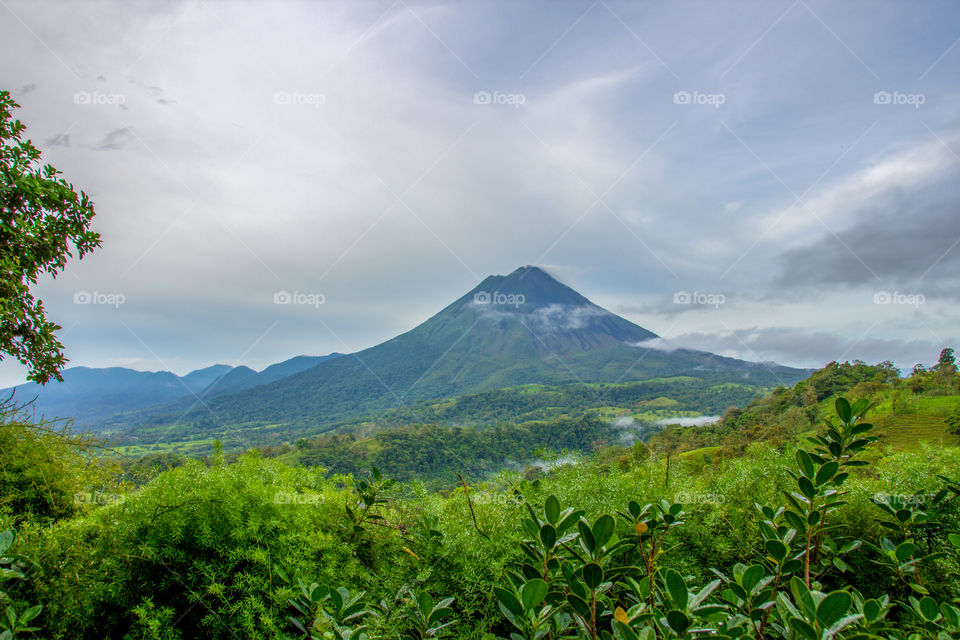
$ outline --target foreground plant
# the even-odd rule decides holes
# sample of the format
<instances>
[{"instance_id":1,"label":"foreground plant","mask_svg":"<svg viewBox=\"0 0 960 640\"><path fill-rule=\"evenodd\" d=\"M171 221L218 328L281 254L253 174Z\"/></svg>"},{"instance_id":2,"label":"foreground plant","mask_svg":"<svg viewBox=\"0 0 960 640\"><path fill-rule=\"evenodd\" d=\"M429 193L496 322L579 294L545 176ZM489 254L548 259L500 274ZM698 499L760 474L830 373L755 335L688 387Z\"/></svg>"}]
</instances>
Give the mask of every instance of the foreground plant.
<instances>
[{"instance_id":1,"label":"foreground plant","mask_svg":"<svg viewBox=\"0 0 960 640\"><path fill-rule=\"evenodd\" d=\"M855 457L876 439L868 434L874 427L865 421L869 402L836 399L837 420L827 420L823 432L810 440L813 448L798 450L790 474L795 485L784 493L786 506L757 505L761 543L756 564L737 564L729 576L713 569L719 578L703 586L692 586L678 571L663 568L662 560L669 551L669 532L683 524L683 505L664 502L642 506L632 501L620 515L632 534L619 539L612 515L602 515L591 524L572 506L562 511L555 496L547 497L542 516L528 503L529 518L522 523L528 538L520 546L526 558L493 592L511 630L511 640L537 640L545 637L632 640L700 638L810 640L911 640L960 638L960 610L951 602L937 601L922 584L920 567L947 554L917 555L912 532L933 524L937 517L915 506L893 501L874 501L894 520L885 524L897 534L894 541L884 536L876 545L842 537L830 517L845 505L843 486L853 468L868 464ZM898 604L888 595L868 600L852 587L829 589L825 585L851 569L845 558L861 547L875 552L873 558L917 594ZM937 504L949 493L960 494L955 483L949 481ZM960 550L960 533L950 533L946 541Z\"/></svg>"},{"instance_id":2,"label":"foreground plant","mask_svg":"<svg viewBox=\"0 0 960 640\"><path fill-rule=\"evenodd\" d=\"M12 600L5 590L0 590L0 604L6 605L0 618L0 640L8 640L23 634L38 631L37 627L30 626L31 622L40 615L43 605L34 605L19 613L14 605ZM9 552L16 538L16 533L12 530L0 532L0 587L6 588L5 583L9 581L24 580L30 563L29 559L17 554Z\"/></svg>"}]
</instances>

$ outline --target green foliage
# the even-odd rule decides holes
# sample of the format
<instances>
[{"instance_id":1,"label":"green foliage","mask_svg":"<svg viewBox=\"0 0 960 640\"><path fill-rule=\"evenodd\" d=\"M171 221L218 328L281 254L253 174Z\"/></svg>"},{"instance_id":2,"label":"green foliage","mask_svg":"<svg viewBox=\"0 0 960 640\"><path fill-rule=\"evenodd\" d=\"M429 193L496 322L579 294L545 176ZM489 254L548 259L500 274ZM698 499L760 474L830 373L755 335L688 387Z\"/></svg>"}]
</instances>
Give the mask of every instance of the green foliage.
<instances>
[{"instance_id":1,"label":"green foliage","mask_svg":"<svg viewBox=\"0 0 960 640\"><path fill-rule=\"evenodd\" d=\"M7 593L5 583L11 581L17 581L26 579L32 561L28 558L10 551L16 539L16 533L12 530L0 531L0 586L5 590L0 590L0 606L4 606L0 621L0 640L7 640L40 630L39 628L31 626L31 622L39 616L43 609L42 605L29 606L18 613L16 603Z\"/></svg>"},{"instance_id":2,"label":"green foliage","mask_svg":"<svg viewBox=\"0 0 960 640\"><path fill-rule=\"evenodd\" d=\"M841 363L833 362L791 388L781 387L740 409L733 407L727 410L718 424L692 428L669 428L651 437L650 444L656 450L682 453L694 450L721 446L725 455L741 455L753 442L767 442L782 446L814 430L832 412L834 397L844 394L868 398L875 406L874 419L879 440L899 448L917 446L921 441L944 442L949 440L944 424L948 414L960 403L953 373L945 373L953 370L949 362L929 370L918 364L910 378L903 381L891 363L884 362L871 366L861 362ZM947 402L944 406L936 405L938 399Z\"/></svg>"},{"instance_id":3,"label":"green foliage","mask_svg":"<svg viewBox=\"0 0 960 640\"><path fill-rule=\"evenodd\" d=\"M789 507L756 506L762 517L759 526L763 541L758 563L734 565L731 577L714 569L718 578L701 587L692 586L679 571L662 567L664 542L670 530L683 524L683 505L664 502L644 507L633 501L621 517L632 525L638 537L617 539L612 515L602 515L592 523L581 517L575 531L558 540L564 525L556 496L548 497L543 509L546 522L527 504L531 517L522 522L529 536L520 546L534 564L524 561L506 583L494 588L503 616L517 630L510 635L515 640L547 636L628 640L662 638L693 638L704 634L722 638L770 638L822 640L837 638L908 637L887 620L894 608L888 595L868 600L850 586L827 591L823 586L832 571L850 571L843 557L863 547L862 539L843 541L830 535L826 521L845 505L843 486L852 472L866 462L854 458L872 442L872 425L862 420L870 404L862 399L852 404L842 397L835 402L837 421L827 420L824 432L811 439L813 450L797 450L793 490L783 492ZM882 537L877 562L886 563L922 597L909 596L909 609L896 611L911 628L929 637L948 638L960 635L960 611L948 601L936 601L920 583L918 566L946 556L938 553L916 558L916 544L907 538L896 544ZM932 516L875 500L898 520L895 527L905 537L913 526L930 525ZM571 520L579 514L569 507L564 513ZM950 544L960 543L959 534L951 534ZM941 502L950 490L937 494Z\"/></svg>"},{"instance_id":4,"label":"green foliage","mask_svg":"<svg viewBox=\"0 0 960 640\"><path fill-rule=\"evenodd\" d=\"M22 140L26 125L13 118L13 110L19 107L7 91L0 91L0 233L0 357L11 355L29 368L28 379L44 384L51 378L62 380L60 372L66 362L61 344L54 333L62 327L47 319L42 302L34 298L29 288L44 274L55 277L64 269L73 249L80 258L100 245L100 235L88 229L94 214L93 204L84 192L79 193L49 165L41 165L41 152L28 140Z\"/></svg>"},{"instance_id":5,"label":"green foliage","mask_svg":"<svg viewBox=\"0 0 960 640\"><path fill-rule=\"evenodd\" d=\"M323 469L296 468L251 454L234 459L194 461L150 475L141 487L108 504L94 504L53 526L25 525L19 543L40 567L15 590L17 613L40 601L44 614L32 622L49 638L320 638L584 638L690 638L703 635L776 638L822 637L839 624L834 637L935 638L942 631L952 637L953 598L960 597L960 510L960 487L948 479L960 465L960 448L924 447L905 453L879 451L863 418L865 403L833 403L834 415L805 447L753 444L739 457L705 463L673 455L668 463L654 448L623 465L586 460L548 470L531 482L512 472L447 491L429 492L421 482L393 483L381 472L327 477Z\"/></svg>"},{"instance_id":6,"label":"green foliage","mask_svg":"<svg viewBox=\"0 0 960 640\"><path fill-rule=\"evenodd\" d=\"M960 405L958 405L950 415L946 421L951 433L955 435L960 436Z\"/></svg>"},{"instance_id":7,"label":"green foliage","mask_svg":"<svg viewBox=\"0 0 960 640\"><path fill-rule=\"evenodd\" d=\"M71 517L81 511L98 498L115 496L117 483L110 479L115 467L106 460L95 461L93 456L103 445L103 440L73 431L69 423L35 420L25 409L9 400L0 404L0 512L11 515L15 522L33 521L47 523Z\"/></svg>"}]
</instances>

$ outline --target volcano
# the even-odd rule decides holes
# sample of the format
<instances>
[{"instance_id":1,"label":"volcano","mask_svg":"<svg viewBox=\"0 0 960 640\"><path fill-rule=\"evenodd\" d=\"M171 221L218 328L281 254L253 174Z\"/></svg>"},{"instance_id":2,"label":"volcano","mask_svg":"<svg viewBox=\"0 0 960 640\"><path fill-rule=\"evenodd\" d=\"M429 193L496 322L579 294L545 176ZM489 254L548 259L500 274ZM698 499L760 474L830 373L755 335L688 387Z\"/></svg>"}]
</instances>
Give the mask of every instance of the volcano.
<instances>
[{"instance_id":1,"label":"volcano","mask_svg":"<svg viewBox=\"0 0 960 640\"><path fill-rule=\"evenodd\" d=\"M146 422L156 424L177 421L198 424L208 423L333 424L424 400L439 399L524 384L557 384L587 382L621 382L679 375L706 376L720 382L746 382L759 385L790 384L806 376L806 371L777 365L752 363L694 350L657 350L645 345L658 335L598 306L539 267L527 265L505 276L490 276L435 315L409 331L373 347L324 362L271 383L212 398L206 406L190 409L182 403L152 413Z\"/></svg>"}]
</instances>

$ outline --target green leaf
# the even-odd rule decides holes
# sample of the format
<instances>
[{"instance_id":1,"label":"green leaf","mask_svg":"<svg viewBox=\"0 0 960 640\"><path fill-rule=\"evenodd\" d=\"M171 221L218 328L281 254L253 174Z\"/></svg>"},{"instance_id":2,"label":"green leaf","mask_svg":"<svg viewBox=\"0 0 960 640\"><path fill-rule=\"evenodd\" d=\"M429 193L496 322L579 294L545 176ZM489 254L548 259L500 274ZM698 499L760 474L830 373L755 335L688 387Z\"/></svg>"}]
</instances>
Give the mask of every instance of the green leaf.
<instances>
[{"instance_id":1,"label":"green leaf","mask_svg":"<svg viewBox=\"0 0 960 640\"><path fill-rule=\"evenodd\" d=\"M26 610L20 617L21 624L26 624L37 617L41 613L42 609L42 605L36 605Z\"/></svg>"},{"instance_id":2,"label":"green leaf","mask_svg":"<svg viewBox=\"0 0 960 640\"><path fill-rule=\"evenodd\" d=\"M820 468L816 475L816 484L821 485L826 484L836 474L839 469L839 463L835 461L829 461Z\"/></svg>"},{"instance_id":3,"label":"green leaf","mask_svg":"<svg viewBox=\"0 0 960 640\"><path fill-rule=\"evenodd\" d=\"M778 540L771 540L773 539L765 541L765 547L768 553L780 563L785 558L788 552L788 547Z\"/></svg>"},{"instance_id":4,"label":"green leaf","mask_svg":"<svg viewBox=\"0 0 960 640\"><path fill-rule=\"evenodd\" d=\"M851 413L855 416L861 416L869 407L869 400L866 398L861 398L854 402L851 408Z\"/></svg>"},{"instance_id":5,"label":"green leaf","mask_svg":"<svg viewBox=\"0 0 960 640\"><path fill-rule=\"evenodd\" d=\"M434 602L430 594L425 591L420 593L418 600L418 605L421 612L424 616L428 616L434 606Z\"/></svg>"},{"instance_id":6,"label":"green leaf","mask_svg":"<svg viewBox=\"0 0 960 640\"><path fill-rule=\"evenodd\" d=\"M582 520L578 524L578 530L580 534L580 541L588 553L594 553L597 547L594 535L586 522Z\"/></svg>"},{"instance_id":7,"label":"green leaf","mask_svg":"<svg viewBox=\"0 0 960 640\"><path fill-rule=\"evenodd\" d=\"M902 563L907 561L911 558L915 551L916 547L914 543L908 541L902 543L896 547L895 554L898 561Z\"/></svg>"},{"instance_id":8,"label":"green leaf","mask_svg":"<svg viewBox=\"0 0 960 640\"><path fill-rule=\"evenodd\" d=\"M583 618L589 620L590 618L590 608L586 601L575 594L571 593L567 595L567 600L573 610Z\"/></svg>"},{"instance_id":9,"label":"green leaf","mask_svg":"<svg viewBox=\"0 0 960 640\"><path fill-rule=\"evenodd\" d=\"M844 397L838 397L835 403L836 412L842 421L847 423L851 421L853 415L850 403Z\"/></svg>"},{"instance_id":10,"label":"green leaf","mask_svg":"<svg viewBox=\"0 0 960 640\"><path fill-rule=\"evenodd\" d=\"M685 582L681 575L676 571L672 569L668 569L665 576L666 584L668 590L676 608L681 609L685 609L688 601L688 590Z\"/></svg>"},{"instance_id":11,"label":"green leaf","mask_svg":"<svg viewBox=\"0 0 960 640\"><path fill-rule=\"evenodd\" d=\"M813 478L815 473L815 469L813 461L808 453L802 449L798 449L796 453L796 458L799 468L807 478Z\"/></svg>"},{"instance_id":12,"label":"green leaf","mask_svg":"<svg viewBox=\"0 0 960 640\"><path fill-rule=\"evenodd\" d=\"M801 635L811 640L819 640L819 636L814 628L801 618L791 617L788 622L791 628L795 631L797 635Z\"/></svg>"},{"instance_id":13,"label":"green leaf","mask_svg":"<svg viewBox=\"0 0 960 640\"><path fill-rule=\"evenodd\" d=\"M816 612L813 599L809 589L799 577L795 576L790 580L790 588L794 597L794 601L805 610L808 616L813 617Z\"/></svg>"},{"instance_id":14,"label":"green leaf","mask_svg":"<svg viewBox=\"0 0 960 640\"><path fill-rule=\"evenodd\" d=\"M743 573L740 581L743 587L748 594L752 592L754 588L761 580L765 572L764 568L761 564L756 564L751 566Z\"/></svg>"},{"instance_id":15,"label":"green leaf","mask_svg":"<svg viewBox=\"0 0 960 640\"><path fill-rule=\"evenodd\" d=\"M516 616L521 616L523 613L523 609L520 602L512 592L501 587L494 587L494 593L504 608L508 610Z\"/></svg>"},{"instance_id":16,"label":"green leaf","mask_svg":"<svg viewBox=\"0 0 960 640\"><path fill-rule=\"evenodd\" d=\"M615 640L639 640L637 634L627 625L615 619L612 624Z\"/></svg>"},{"instance_id":17,"label":"green leaf","mask_svg":"<svg viewBox=\"0 0 960 640\"><path fill-rule=\"evenodd\" d=\"M544 524L539 531L539 536L543 546L547 549L552 549L556 543L557 537L556 529L551 524Z\"/></svg>"},{"instance_id":18,"label":"green leaf","mask_svg":"<svg viewBox=\"0 0 960 640\"><path fill-rule=\"evenodd\" d=\"M806 524L802 518L792 511L785 511L784 517L793 529L797 530L798 533L803 534L806 532Z\"/></svg>"},{"instance_id":19,"label":"green leaf","mask_svg":"<svg viewBox=\"0 0 960 640\"><path fill-rule=\"evenodd\" d=\"M544 510L547 521L551 524L556 525L560 515L561 510L559 501L555 495L550 495L546 500L544 507Z\"/></svg>"},{"instance_id":20,"label":"green leaf","mask_svg":"<svg viewBox=\"0 0 960 640\"><path fill-rule=\"evenodd\" d=\"M690 621L686 614L682 611L676 610L671 610L667 612L667 621L670 627L679 635L684 634L690 625Z\"/></svg>"},{"instance_id":21,"label":"green leaf","mask_svg":"<svg viewBox=\"0 0 960 640\"><path fill-rule=\"evenodd\" d=\"M603 570L599 564L591 562L583 566L583 577L584 581L591 590L596 590L599 585L602 584L604 575Z\"/></svg>"},{"instance_id":22,"label":"green leaf","mask_svg":"<svg viewBox=\"0 0 960 640\"><path fill-rule=\"evenodd\" d=\"M852 603L852 597L849 593L842 591L834 591L825 597L820 603L817 608L816 615L822 626L827 627L831 626L846 614Z\"/></svg>"},{"instance_id":23,"label":"green leaf","mask_svg":"<svg viewBox=\"0 0 960 640\"><path fill-rule=\"evenodd\" d=\"M615 527L615 520L611 515L606 514L599 517L594 524L592 530L595 539L595 543L598 548L603 547L610 539L613 534Z\"/></svg>"},{"instance_id":24,"label":"green leaf","mask_svg":"<svg viewBox=\"0 0 960 640\"><path fill-rule=\"evenodd\" d=\"M811 500L816 496L816 490L811 481L806 477L800 476L797 481L798 486L805 497Z\"/></svg>"},{"instance_id":25,"label":"green leaf","mask_svg":"<svg viewBox=\"0 0 960 640\"><path fill-rule=\"evenodd\" d=\"M524 610L529 611L533 609L541 603L547 595L548 587L546 583L540 579L535 579L527 582L522 588L520 593L521 597L521 602Z\"/></svg>"},{"instance_id":26,"label":"green leaf","mask_svg":"<svg viewBox=\"0 0 960 640\"><path fill-rule=\"evenodd\" d=\"M941 615L936 602L933 598L926 596L919 601L919 610L922 616L927 620L933 622Z\"/></svg>"}]
</instances>

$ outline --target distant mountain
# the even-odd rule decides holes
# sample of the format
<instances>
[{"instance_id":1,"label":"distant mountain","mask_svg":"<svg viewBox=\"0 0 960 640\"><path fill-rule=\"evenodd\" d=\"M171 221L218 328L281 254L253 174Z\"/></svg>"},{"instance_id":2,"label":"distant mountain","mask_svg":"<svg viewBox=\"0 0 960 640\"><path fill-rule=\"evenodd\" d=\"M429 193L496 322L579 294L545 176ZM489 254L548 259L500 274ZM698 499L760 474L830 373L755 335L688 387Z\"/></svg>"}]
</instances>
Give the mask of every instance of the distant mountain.
<instances>
[{"instance_id":1,"label":"distant mountain","mask_svg":"<svg viewBox=\"0 0 960 640\"><path fill-rule=\"evenodd\" d=\"M203 391L202 397L211 397L228 393L234 393L272 382L293 374L301 372L329 359L337 357L343 354L335 352L325 356L298 356L269 366L259 373L247 366L239 366L231 369L215 380Z\"/></svg>"},{"instance_id":2,"label":"distant mountain","mask_svg":"<svg viewBox=\"0 0 960 640\"><path fill-rule=\"evenodd\" d=\"M602 308L537 267L523 267L506 276L492 276L414 329L366 350L327 361L293 375L240 392L220 395L184 415L182 411L140 412L136 424L188 423L202 429L221 425L298 424L308 427L340 423L418 401L451 397L529 383L614 382L689 374L721 382L747 382L758 385L792 384L805 376L807 371L771 364L757 364L692 350L655 350L643 345L657 335Z\"/></svg>"},{"instance_id":3,"label":"distant mountain","mask_svg":"<svg viewBox=\"0 0 960 640\"><path fill-rule=\"evenodd\" d=\"M191 393L198 393L207 388L217 380L232 370L230 365L217 364L191 372L181 378L183 382L189 389Z\"/></svg>"},{"instance_id":4,"label":"distant mountain","mask_svg":"<svg viewBox=\"0 0 960 640\"><path fill-rule=\"evenodd\" d=\"M118 412L138 409L164 403L187 394L206 385L210 369L193 372L182 378L168 371L144 372L121 367L101 368L75 367L62 371L63 382L51 382L44 386L31 383L0 391L5 397L11 394L18 404L34 400L33 407L39 415L48 418L72 418L81 423L93 421Z\"/></svg>"},{"instance_id":5,"label":"distant mountain","mask_svg":"<svg viewBox=\"0 0 960 640\"><path fill-rule=\"evenodd\" d=\"M122 367L103 368L73 367L62 371L64 382L51 382L44 386L31 383L1 390L2 398L12 394L16 403L33 402L33 407L39 415L48 418L72 418L81 425L95 428L103 425L111 416L133 412L156 406L167 406L176 401L195 402L198 397L206 399L225 393L235 393L297 373L341 354L335 353L325 356L299 356L271 365L259 373L245 366L235 367L219 364L196 370L181 377L168 371L144 372Z\"/></svg>"}]
</instances>

